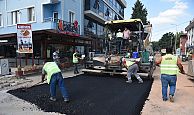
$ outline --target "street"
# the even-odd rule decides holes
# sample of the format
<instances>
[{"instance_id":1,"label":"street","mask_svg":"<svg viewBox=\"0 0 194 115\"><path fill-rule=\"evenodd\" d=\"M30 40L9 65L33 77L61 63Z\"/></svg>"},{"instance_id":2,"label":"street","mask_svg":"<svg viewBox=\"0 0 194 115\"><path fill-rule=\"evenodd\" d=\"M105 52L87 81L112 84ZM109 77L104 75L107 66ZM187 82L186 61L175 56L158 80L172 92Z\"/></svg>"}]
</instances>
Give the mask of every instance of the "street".
<instances>
[{"instance_id":1,"label":"street","mask_svg":"<svg viewBox=\"0 0 194 115\"><path fill-rule=\"evenodd\" d=\"M163 102L162 99L161 88L161 84L159 76L159 68L157 68L154 74L154 80L151 91L149 97L148 96L149 101L146 101L145 104L144 108L142 111L143 114L141 115L193 115L194 111L193 106L194 108L194 91L193 93L194 85L194 78L181 74L178 75L177 82L177 86L175 94L175 102L173 103L169 102L171 101ZM183 64L186 74L188 70L188 62L183 62Z\"/></svg>"},{"instance_id":2,"label":"street","mask_svg":"<svg viewBox=\"0 0 194 115\"><path fill-rule=\"evenodd\" d=\"M177 88L175 95L175 103L168 102L163 102L161 96L161 88L159 68L157 68L154 73L154 78L153 85L151 81L147 80L142 84L138 84L135 78L132 84L125 83L126 78L120 77L113 77L98 75L88 76L90 75L79 75L75 76L72 71L67 71L63 73L67 87L72 99L68 104L62 102L62 97L57 89L58 94L57 97L58 101L53 103L54 102L49 102L49 87L46 83L31 87L32 85L37 83L40 79L40 75L36 75L27 77L26 79L29 79L33 82L26 82L22 84L15 86L11 86L0 90L0 114L5 115L16 115L27 114L31 115L38 114L40 115L45 114L62 114L66 113L68 115L92 115L113 115L111 114L119 115L140 115L138 114L147 115L175 115L173 114L182 115L192 115L194 112L193 108L194 104L193 105L194 98L193 100L194 93L190 91L194 88L194 83L192 82L192 78L180 74L178 77ZM21 90L24 86L30 87L25 92ZM187 70L187 62L183 63L186 72Z\"/></svg>"}]
</instances>

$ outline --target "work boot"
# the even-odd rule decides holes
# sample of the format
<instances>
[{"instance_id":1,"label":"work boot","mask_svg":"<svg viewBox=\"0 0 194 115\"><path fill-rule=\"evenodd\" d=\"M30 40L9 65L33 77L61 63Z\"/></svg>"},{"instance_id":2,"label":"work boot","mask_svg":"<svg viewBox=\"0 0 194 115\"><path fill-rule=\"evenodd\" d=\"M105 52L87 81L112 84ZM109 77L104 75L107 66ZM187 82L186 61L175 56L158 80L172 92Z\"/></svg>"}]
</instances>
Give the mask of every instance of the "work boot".
<instances>
[{"instance_id":1,"label":"work boot","mask_svg":"<svg viewBox=\"0 0 194 115\"><path fill-rule=\"evenodd\" d=\"M68 103L69 102L69 98L64 98L64 102Z\"/></svg>"},{"instance_id":2,"label":"work boot","mask_svg":"<svg viewBox=\"0 0 194 115\"><path fill-rule=\"evenodd\" d=\"M174 98L171 94L170 96L169 94L170 102L174 102Z\"/></svg>"},{"instance_id":3,"label":"work boot","mask_svg":"<svg viewBox=\"0 0 194 115\"><path fill-rule=\"evenodd\" d=\"M126 83L132 83L132 80L130 78L127 82L126 80Z\"/></svg>"},{"instance_id":4,"label":"work boot","mask_svg":"<svg viewBox=\"0 0 194 115\"><path fill-rule=\"evenodd\" d=\"M144 81L140 78L138 78L138 83L142 84L143 82Z\"/></svg>"},{"instance_id":5,"label":"work boot","mask_svg":"<svg viewBox=\"0 0 194 115\"><path fill-rule=\"evenodd\" d=\"M50 101L56 101L56 98L50 97Z\"/></svg>"},{"instance_id":6,"label":"work boot","mask_svg":"<svg viewBox=\"0 0 194 115\"><path fill-rule=\"evenodd\" d=\"M139 80L138 83L141 84L143 83L143 80Z\"/></svg>"}]
</instances>

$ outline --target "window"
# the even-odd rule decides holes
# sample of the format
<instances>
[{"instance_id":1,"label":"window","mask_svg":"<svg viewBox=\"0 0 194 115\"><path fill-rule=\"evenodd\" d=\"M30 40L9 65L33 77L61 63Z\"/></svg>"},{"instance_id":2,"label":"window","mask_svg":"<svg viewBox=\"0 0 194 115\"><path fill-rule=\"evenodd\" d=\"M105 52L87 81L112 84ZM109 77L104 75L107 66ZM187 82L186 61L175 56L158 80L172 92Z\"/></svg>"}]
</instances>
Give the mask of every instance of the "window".
<instances>
[{"instance_id":1,"label":"window","mask_svg":"<svg viewBox=\"0 0 194 115\"><path fill-rule=\"evenodd\" d=\"M58 12L54 12L53 15L53 20L55 23L58 19Z\"/></svg>"},{"instance_id":2,"label":"window","mask_svg":"<svg viewBox=\"0 0 194 115\"><path fill-rule=\"evenodd\" d=\"M103 17L104 13L103 15L104 11L104 4L102 0L100 0L100 3L99 12L98 12L101 17Z\"/></svg>"},{"instance_id":3,"label":"window","mask_svg":"<svg viewBox=\"0 0 194 115\"><path fill-rule=\"evenodd\" d=\"M3 21L2 14L0 14L0 27L3 26Z\"/></svg>"},{"instance_id":4,"label":"window","mask_svg":"<svg viewBox=\"0 0 194 115\"><path fill-rule=\"evenodd\" d=\"M87 26L89 28L93 28L94 26L93 22L89 20Z\"/></svg>"},{"instance_id":5,"label":"window","mask_svg":"<svg viewBox=\"0 0 194 115\"><path fill-rule=\"evenodd\" d=\"M11 13L11 24L15 24L19 23L20 18L19 11L14 11L12 12Z\"/></svg>"},{"instance_id":6,"label":"window","mask_svg":"<svg viewBox=\"0 0 194 115\"><path fill-rule=\"evenodd\" d=\"M99 9L100 5L99 0L95 0L93 8L95 9Z\"/></svg>"},{"instance_id":7,"label":"window","mask_svg":"<svg viewBox=\"0 0 194 115\"><path fill-rule=\"evenodd\" d=\"M35 12L34 7L30 7L32 8L28 8L28 21L30 22L31 21L35 21Z\"/></svg>"},{"instance_id":8,"label":"window","mask_svg":"<svg viewBox=\"0 0 194 115\"><path fill-rule=\"evenodd\" d=\"M75 14L74 13L70 11L69 14L69 22L72 23L74 22L75 18Z\"/></svg>"}]
</instances>

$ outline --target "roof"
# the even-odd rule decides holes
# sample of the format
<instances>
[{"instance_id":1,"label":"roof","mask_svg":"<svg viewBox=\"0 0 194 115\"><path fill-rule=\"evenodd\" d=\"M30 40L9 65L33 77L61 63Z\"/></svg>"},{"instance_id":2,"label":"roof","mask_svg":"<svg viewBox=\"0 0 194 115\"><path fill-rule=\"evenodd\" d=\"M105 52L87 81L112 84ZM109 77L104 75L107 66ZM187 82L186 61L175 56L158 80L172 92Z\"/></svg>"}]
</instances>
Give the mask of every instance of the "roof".
<instances>
[{"instance_id":1,"label":"roof","mask_svg":"<svg viewBox=\"0 0 194 115\"><path fill-rule=\"evenodd\" d=\"M190 23L185 29L185 31L188 31L192 28L194 28L194 21L190 22Z\"/></svg>"},{"instance_id":2,"label":"roof","mask_svg":"<svg viewBox=\"0 0 194 115\"><path fill-rule=\"evenodd\" d=\"M142 19L129 19L127 20L120 20L106 21L105 24L107 27L114 31L115 29L117 31L119 29L124 30L125 26L126 27L131 31L139 31L139 27L140 25L142 31L143 29L143 24L141 20Z\"/></svg>"}]
</instances>

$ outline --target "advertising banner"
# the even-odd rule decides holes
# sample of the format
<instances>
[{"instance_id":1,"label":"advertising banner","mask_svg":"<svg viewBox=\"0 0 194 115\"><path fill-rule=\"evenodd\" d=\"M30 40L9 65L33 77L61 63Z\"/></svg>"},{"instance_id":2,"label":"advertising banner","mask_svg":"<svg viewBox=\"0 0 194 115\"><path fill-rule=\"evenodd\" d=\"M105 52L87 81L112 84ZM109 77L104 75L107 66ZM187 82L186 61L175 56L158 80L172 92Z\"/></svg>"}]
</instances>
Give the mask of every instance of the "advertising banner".
<instances>
[{"instance_id":1,"label":"advertising banner","mask_svg":"<svg viewBox=\"0 0 194 115\"><path fill-rule=\"evenodd\" d=\"M17 38L18 50L17 48L18 52L19 53L33 53L33 49L32 36L32 31L31 24L17 24Z\"/></svg>"}]
</instances>

